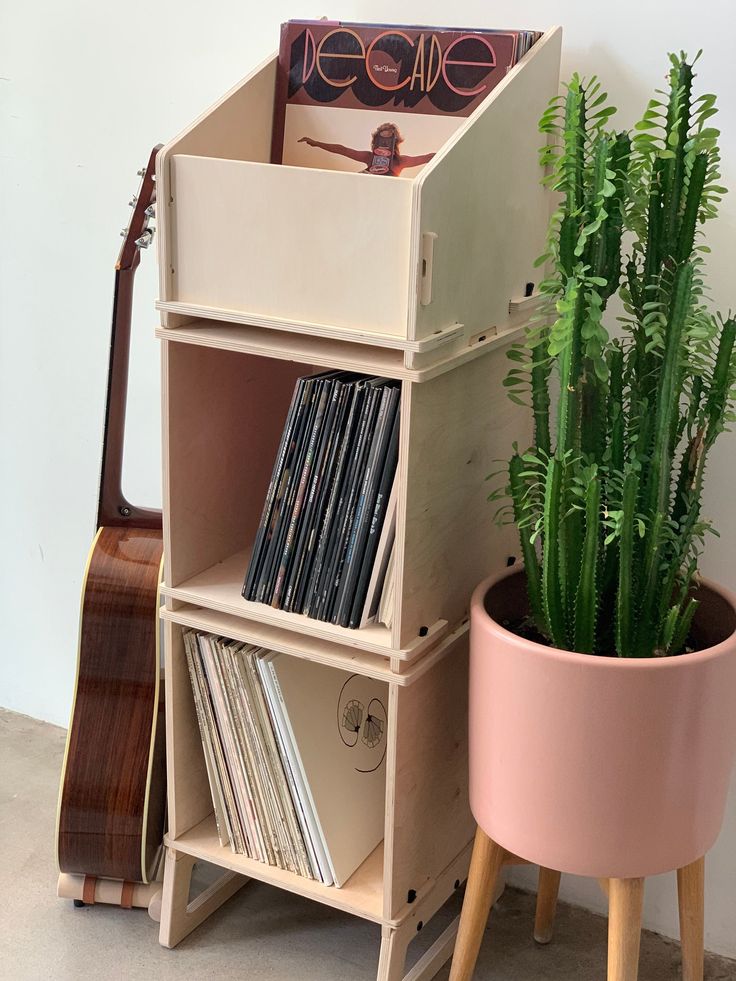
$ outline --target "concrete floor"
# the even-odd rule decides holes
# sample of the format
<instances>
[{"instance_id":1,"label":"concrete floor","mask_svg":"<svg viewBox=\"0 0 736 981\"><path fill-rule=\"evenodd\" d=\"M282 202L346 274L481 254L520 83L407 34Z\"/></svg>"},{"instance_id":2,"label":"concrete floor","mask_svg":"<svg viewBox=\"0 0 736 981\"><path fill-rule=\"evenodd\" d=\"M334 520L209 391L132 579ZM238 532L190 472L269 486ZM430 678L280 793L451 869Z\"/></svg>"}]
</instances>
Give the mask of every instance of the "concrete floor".
<instances>
[{"instance_id":1,"label":"concrete floor","mask_svg":"<svg viewBox=\"0 0 736 981\"><path fill-rule=\"evenodd\" d=\"M124 981L147 978L199 981L208 977L221 981L287 981L374 981L380 930L372 924L258 883L250 884L173 951L158 946L157 928L144 911L125 911L100 905L82 909L55 898L54 829L57 791L65 731L0 709L0 825L4 838L4 859L0 872L0 979L11 981L76 981L85 975L98 981ZM606 923L601 917L561 904L554 943L541 949L532 941L533 897L509 888L495 909L476 972L476 981L594 981L605 977ZM675 981L679 976L679 946L653 934L643 935L640 981ZM409 950L411 964L456 914L459 907L459 895L422 932ZM736 962L709 956L705 974L707 981L736 981ZM446 968L436 976L441 981L449 976Z\"/></svg>"}]
</instances>

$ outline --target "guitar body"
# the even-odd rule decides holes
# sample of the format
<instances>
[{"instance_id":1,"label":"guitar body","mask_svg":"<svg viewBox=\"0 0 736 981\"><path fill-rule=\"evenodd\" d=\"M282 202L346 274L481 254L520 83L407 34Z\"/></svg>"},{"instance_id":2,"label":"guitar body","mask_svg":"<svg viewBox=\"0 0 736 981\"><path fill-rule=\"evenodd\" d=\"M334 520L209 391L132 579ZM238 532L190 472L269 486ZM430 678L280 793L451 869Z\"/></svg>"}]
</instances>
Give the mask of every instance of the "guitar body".
<instances>
[{"instance_id":1,"label":"guitar body","mask_svg":"<svg viewBox=\"0 0 736 981\"><path fill-rule=\"evenodd\" d=\"M162 533L158 530L102 527L92 546L83 593L76 689L62 781L58 833L58 854L60 871L147 883L154 872L163 832L165 792L165 766L159 707L158 593L162 558Z\"/></svg>"},{"instance_id":2,"label":"guitar body","mask_svg":"<svg viewBox=\"0 0 736 981\"><path fill-rule=\"evenodd\" d=\"M140 250L148 245L153 234L149 226L155 195L153 180L157 148L152 152L139 193L131 203L134 209L116 269L107 400L96 536L89 554L82 594L76 686L60 788L57 828L57 853L60 872L85 875L85 901L94 901L95 878L122 880L127 883L148 883L155 875L162 845L165 817L166 783L159 641L159 593L163 549L161 512L133 506L122 495L121 482L134 272L140 261Z\"/></svg>"}]
</instances>

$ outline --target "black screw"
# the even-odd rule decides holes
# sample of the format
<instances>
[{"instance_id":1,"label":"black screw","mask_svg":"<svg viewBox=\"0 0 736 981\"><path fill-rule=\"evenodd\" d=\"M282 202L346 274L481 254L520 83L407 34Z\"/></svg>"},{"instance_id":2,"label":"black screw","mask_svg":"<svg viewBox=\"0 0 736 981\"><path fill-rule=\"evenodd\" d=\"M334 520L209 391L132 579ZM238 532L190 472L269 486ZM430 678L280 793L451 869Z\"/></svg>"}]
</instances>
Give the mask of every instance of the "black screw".
<instances>
[{"instance_id":1,"label":"black screw","mask_svg":"<svg viewBox=\"0 0 736 981\"><path fill-rule=\"evenodd\" d=\"M420 637L425 637L427 636L429 632L429 628L426 626L421 626L418 633Z\"/></svg>"},{"instance_id":2,"label":"black screw","mask_svg":"<svg viewBox=\"0 0 736 981\"><path fill-rule=\"evenodd\" d=\"M506 565L507 567L511 567L515 565L516 561L516 557L514 556L509 556L506 561Z\"/></svg>"},{"instance_id":3,"label":"black screw","mask_svg":"<svg viewBox=\"0 0 736 981\"><path fill-rule=\"evenodd\" d=\"M74 899L73 901L75 909L76 908L82 908L86 905L82 900L78 899Z\"/></svg>"},{"instance_id":4,"label":"black screw","mask_svg":"<svg viewBox=\"0 0 736 981\"><path fill-rule=\"evenodd\" d=\"M460 888L461 883L459 879L456 879L454 885L454 889L456 890Z\"/></svg>"},{"instance_id":5,"label":"black screw","mask_svg":"<svg viewBox=\"0 0 736 981\"><path fill-rule=\"evenodd\" d=\"M423 927L423 921L420 920L417 924L417 932L421 931Z\"/></svg>"},{"instance_id":6,"label":"black screw","mask_svg":"<svg viewBox=\"0 0 736 981\"><path fill-rule=\"evenodd\" d=\"M417 895L416 890L410 888L407 895L407 901L409 904L413 903L416 899Z\"/></svg>"},{"instance_id":7,"label":"black screw","mask_svg":"<svg viewBox=\"0 0 736 981\"><path fill-rule=\"evenodd\" d=\"M124 517L130 517L131 513L131 509L127 506L123 506L119 508L119 513Z\"/></svg>"},{"instance_id":8,"label":"black screw","mask_svg":"<svg viewBox=\"0 0 736 981\"><path fill-rule=\"evenodd\" d=\"M527 282L525 288L525 297L532 297L534 290L534 282Z\"/></svg>"}]
</instances>

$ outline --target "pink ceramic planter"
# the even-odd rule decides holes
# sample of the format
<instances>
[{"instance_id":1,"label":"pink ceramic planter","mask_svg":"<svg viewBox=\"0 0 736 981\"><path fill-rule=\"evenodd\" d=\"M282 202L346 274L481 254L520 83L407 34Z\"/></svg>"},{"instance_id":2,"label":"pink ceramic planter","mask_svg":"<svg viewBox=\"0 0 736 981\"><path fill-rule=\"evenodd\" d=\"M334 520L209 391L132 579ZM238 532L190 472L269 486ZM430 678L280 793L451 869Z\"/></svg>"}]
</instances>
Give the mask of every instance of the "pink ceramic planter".
<instances>
[{"instance_id":1,"label":"pink ceramic planter","mask_svg":"<svg viewBox=\"0 0 736 981\"><path fill-rule=\"evenodd\" d=\"M719 835L736 748L736 598L713 584L702 587L697 621L704 650L678 657L634 660L589 656L549 648L521 639L498 623L517 616L526 608L524 573L515 569L481 583L473 595L471 609L470 716L470 802L477 824L498 844L533 863L564 872L607 878L643 877L684 867L708 852Z\"/></svg>"}]
</instances>

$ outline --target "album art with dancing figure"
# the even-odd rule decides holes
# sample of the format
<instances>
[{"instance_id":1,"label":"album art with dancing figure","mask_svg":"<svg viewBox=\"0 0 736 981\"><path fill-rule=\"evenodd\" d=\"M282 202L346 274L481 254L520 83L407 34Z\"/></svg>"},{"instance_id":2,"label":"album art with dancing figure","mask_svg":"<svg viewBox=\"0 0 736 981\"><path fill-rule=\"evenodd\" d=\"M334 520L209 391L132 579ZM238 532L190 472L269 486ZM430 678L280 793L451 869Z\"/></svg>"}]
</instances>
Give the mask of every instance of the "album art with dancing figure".
<instances>
[{"instance_id":1,"label":"album art with dancing figure","mask_svg":"<svg viewBox=\"0 0 736 981\"><path fill-rule=\"evenodd\" d=\"M541 32L481 30L357 24L323 21L290 21L282 25L274 105L272 163L398 177L414 177L538 39Z\"/></svg>"}]
</instances>

